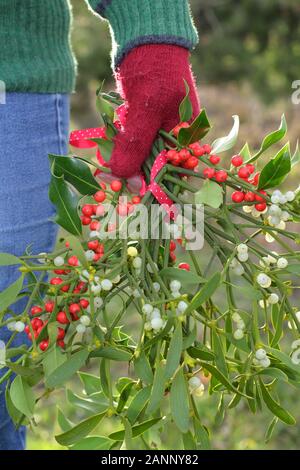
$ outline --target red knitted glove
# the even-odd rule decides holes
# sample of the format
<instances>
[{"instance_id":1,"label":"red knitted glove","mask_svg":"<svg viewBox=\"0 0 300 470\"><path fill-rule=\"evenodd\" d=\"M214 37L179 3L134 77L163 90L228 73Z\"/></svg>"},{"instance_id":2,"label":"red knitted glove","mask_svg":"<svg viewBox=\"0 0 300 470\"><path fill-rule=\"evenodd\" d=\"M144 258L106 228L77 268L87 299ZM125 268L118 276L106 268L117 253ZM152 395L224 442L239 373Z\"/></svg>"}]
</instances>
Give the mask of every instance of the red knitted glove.
<instances>
[{"instance_id":1,"label":"red knitted glove","mask_svg":"<svg viewBox=\"0 0 300 470\"><path fill-rule=\"evenodd\" d=\"M190 96L195 116L199 114L199 103L195 83L189 62L189 51L182 47L174 45L151 44L136 47L125 58L116 72L116 77L118 88L128 107L128 113L124 129L115 137L115 147L110 162L110 166L114 175L127 178L138 173L144 160L149 156L152 145L160 129L171 130L179 123L179 105L185 95L184 78L190 87Z\"/></svg>"}]
</instances>

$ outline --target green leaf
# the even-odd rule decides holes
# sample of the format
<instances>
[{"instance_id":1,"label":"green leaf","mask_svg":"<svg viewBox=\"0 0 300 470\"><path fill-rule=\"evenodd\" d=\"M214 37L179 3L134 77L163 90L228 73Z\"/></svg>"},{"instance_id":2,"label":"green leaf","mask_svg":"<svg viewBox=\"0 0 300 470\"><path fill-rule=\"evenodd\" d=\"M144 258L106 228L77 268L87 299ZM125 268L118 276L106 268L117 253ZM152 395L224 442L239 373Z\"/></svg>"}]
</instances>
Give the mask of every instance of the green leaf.
<instances>
[{"instance_id":1,"label":"green leaf","mask_svg":"<svg viewBox=\"0 0 300 470\"><path fill-rule=\"evenodd\" d=\"M208 363L202 363L203 367L204 368L215 378L229 390L239 395L241 395L248 398L251 398L241 392L231 384L231 383L217 368L212 365Z\"/></svg>"},{"instance_id":2,"label":"green leaf","mask_svg":"<svg viewBox=\"0 0 300 470\"><path fill-rule=\"evenodd\" d=\"M275 378L279 380L287 382L288 380L288 376L281 370L273 367L269 367L265 369L264 369L258 373L259 375L266 376L273 378Z\"/></svg>"},{"instance_id":3,"label":"green leaf","mask_svg":"<svg viewBox=\"0 0 300 470\"><path fill-rule=\"evenodd\" d=\"M184 80L185 89L186 91L186 95L179 107L179 110L180 122L186 122L190 120L192 118L193 114L193 109L191 101L189 96L190 90L188 85L186 81Z\"/></svg>"},{"instance_id":4,"label":"green leaf","mask_svg":"<svg viewBox=\"0 0 300 470\"><path fill-rule=\"evenodd\" d=\"M8 413L16 427L20 424L21 421L24 417L23 413L18 410L14 405L11 399L10 394L9 388L9 384L8 383L5 392L5 405Z\"/></svg>"},{"instance_id":5,"label":"green leaf","mask_svg":"<svg viewBox=\"0 0 300 470\"><path fill-rule=\"evenodd\" d=\"M192 358L199 359L206 361L212 361L215 359L215 355L211 352L205 347L201 348L197 346L197 347L191 346L193 347L188 348L187 352Z\"/></svg>"},{"instance_id":6,"label":"green leaf","mask_svg":"<svg viewBox=\"0 0 300 470\"><path fill-rule=\"evenodd\" d=\"M61 349L57 347L54 347L48 351L44 352L42 364L43 362L43 367L46 380L52 373L54 371L62 364L67 361L67 357L66 355L62 353Z\"/></svg>"},{"instance_id":7,"label":"green leaf","mask_svg":"<svg viewBox=\"0 0 300 470\"><path fill-rule=\"evenodd\" d=\"M106 413L101 413L88 418L69 430L64 433L55 436L56 441L60 444L64 446L68 446L74 444L82 439L88 435L101 421L104 417Z\"/></svg>"},{"instance_id":8,"label":"green leaf","mask_svg":"<svg viewBox=\"0 0 300 470\"><path fill-rule=\"evenodd\" d=\"M250 144L246 143L245 144L239 153L239 155L241 155L244 159L244 161L248 161L251 157L251 153L250 150L249 145Z\"/></svg>"},{"instance_id":9,"label":"green leaf","mask_svg":"<svg viewBox=\"0 0 300 470\"><path fill-rule=\"evenodd\" d=\"M84 250L82 246L82 244L79 240L79 239L74 236L68 236L66 239L67 242L69 242L71 248L73 253L79 260L82 266L87 268L88 266L88 262L86 258Z\"/></svg>"},{"instance_id":10,"label":"green leaf","mask_svg":"<svg viewBox=\"0 0 300 470\"><path fill-rule=\"evenodd\" d=\"M153 414L159 407L163 398L165 390L166 377L165 374L165 367L161 362L157 367L155 372L150 400L146 410L147 414Z\"/></svg>"},{"instance_id":11,"label":"green leaf","mask_svg":"<svg viewBox=\"0 0 300 470\"><path fill-rule=\"evenodd\" d=\"M192 285L196 284L205 283L205 279L199 276L193 272L187 271L183 269L172 267L167 267L169 268L165 268L160 271L160 275L167 280L171 280L175 279L181 282L181 284L186 285Z\"/></svg>"},{"instance_id":12,"label":"green leaf","mask_svg":"<svg viewBox=\"0 0 300 470\"><path fill-rule=\"evenodd\" d=\"M134 365L135 373L139 379L143 380L146 384L152 384L153 380L153 374L149 361L144 352L142 352L136 360L135 358Z\"/></svg>"},{"instance_id":13,"label":"green leaf","mask_svg":"<svg viewBox=\"0 0 300 470\"><path fill-rule=\"evenodd\" d=\"M58 406L57 409L57 420L59 425L63 432L65 432L69 430L75 426L68 418L66 418L62 411Z\"/></svg>"},{"instance_id":14,"label":"green leaf","mask_svg":"<svg viewBox=\"0 0 300 470\"><path fill-rule=\"evenodd\" d=\"M278 422L278 418L276 417L274 417L271 421L271 422L268 427L265 436L265 443L267 443L271 440L275 427Z\"/></svg>"},{"instance_id":15,"label":"green leaf","mask_svg":"<svg viewBox=\"0 0 300 470\"><path fill-rule=\"evenodd\" d=\"M68 402L77 408L85 409L86 411L94 414L102 412L107 411L108 407L109 407L109 403L107 399L101 391L97 393L88 398L83 398L77 395L70 390L66 390L66 395Z\"/></svg>"},{"instance_id":16,"label":"green leaf","mask_svg":"<svg viewBox=\"0 0 300 470\"><path fill-rule=\"evenodd\" d=\"M204 182L200 190L195 193L195 204L204 204L215 209L219 208L223 202L223 190L221 185L211 180L207 179Z\"/></svg>"},{"instance_id":17,"label":"green leaf","mask_svg":"<svg viewBox=\"0 0 300 470\"><path fill-rule=\"evenodd\" d=\"M10 395L12 402L16 409L22 413L29 418L31 418L33 414L35 403L35 398L33 392L31 388L24 379L23 377L17 376L12 383L10 389Z\"/></svg>"},{"instance_id":18,"label":"green leaf","mask_svg":"<svg viewBox=\"0 0 300 470\"><path fill-rule=\"evenodd\" d=\"M102 357L116 361L122 361L127 362L131 360L132 358L132 354L127 351L122 349L109 346L105 347L104 347L97 349L96 349L90 353L90 357Z\"/></svg>"},{"instance_id":19,"label":"green leaf","mask_svg":"<svg viewBox=\"0 0 300 470\"><path fill-rule=\"evenodd\" d=\"M188 432L189 426L189 398L188 389L182 368L177 372L177 373L172 383L170 394L170 403L171 413L175 423L179 430L183 433Z\"/></svg>"},{"instance_id":20,"label":"green leaf","mask_svg":"<svg viewBox=\"0 0 300 470\"><path fill-rule=\"evenodd\" d=\"M285 302L282 302L279 309L277 304L272 306L272 320L274 317L275 323L275 333L273 338L271 342L271 346L273 347L277 345L280 340L282 336L283 330L283 322L285 314L284 308L285 306ZM275 315L275 312L277 313L279 314Z\"/></svg>"},{"instance_id":21,"label":"green leaf","mask_svg":"<svg viewBox=\"0 0 300 470\"><path fill-rule=\"evenodd\" d=\"M194 310L196 310L211 297L218 288L220 286L221 280L221 275L218 271L210 278L202 288L193 298L185 312L185 314L187 314Z\"/></svg>"},{"instance_id":22,"label":"green leaf","mask_svg":"<svg viewBox=\"0 0 300 470\"><path fill-rule=\"evenodd\" d=\"M34 369L29 367L23 366L14 362L6 362L6 366L14 372L14 373L23 377L29 377L33 376L36 372L40 372L41 368L36 368Z\"/></svg>"},{"instance_id":23,"label":"green leaf","mask_svg":"<svg viewBox=\"0 0 300 470\"><path fill-rule=\"evenodd\" d=\"M193 122L188 128L182 128L179 132L178 137L178 141L181 146L187 146L202 139L209 131L211 127L206 114L206 111L203 109Z\"/></svg>"},{"instance_id":24,"label":"green leaf","mask_svg":"<svg viewBox=\"0 0 300 470\"><path fill-rule=\"evenodd\" d=\"M224 374L224 376L228 378L228 370L227 365L224 354L224 349L221 338L218 334L214 328L212 331L212 344L213 350L215 354L215 358L216 365L220 371Z\"/></svg>"},{"instance_id":25,"label":"green leaf","mask_svg":"<svg viewBox=\"0 0 300 470\"><path fill-rule=\"evenodd\" d=\"M62 385L74 375L85 363L88 357L89 353L87 350L83 349L75 353L65 362L57 367L46 379L46 384L47 388L54 388L58 387Z\"/></svg>"},{"instance_id":26,"label":"green leaf","mask_svg":"<svg viewBox=\"0 0 300 470\"><path fill-rule=\"evenodd\" d=\"M114 109L112 105L106 100L103 97L100 93L97 96L97 100L96 102L97 108L100 114L102 115L106 115L109 119L111 121L115 120L114 119Z\"/></svg>"},{"instance_id":27,"label":"green leaf","mask_svg":"<svg viewBox=\"0 0 300 470\"><path fill-rule=\"evenodd\" d=\"M110 374L109 362L110 361L104 358L103 358L100 363L100 376L101 388L106 397L110 398L110 389L109 385L108 374Z\"/></svg>"},{"instance_id":28,"label":"green leaf","mask_svg":"<svg viewBox=\"0 0 300 470\"><path fill-rule=\"evenodd\" d=\"M160 417L158 418L154 418L132 427L132 436L133 438L137 437L145 432L160 421L162 418ZM123 441L125 436L125 431L124 429L113 433L108 436L111 440L118 441Z\"/></svg>"},{"instance_id":29,"label":"green leaf","mask_svg":"<svg viewBox=\"0 0 300 470\"><path fill-rule=\"evenodd\" d=\"M193 436L191 432L190 431L186 432L188 433L182 434L182 439L184 447L184 450L197 450L197 446Z\"/></svg>"},{"instance_id":30,"label":"green leaf","mask_svg":"<svg viewBox=\"0 0 300 470\"><path fill-rule=\"evenodd\" d=\"M83 195L92 195L99 190L99 185L96 180L93 176L91 171L88 165L80 159L75 157L63 156L56 155L50 154L49 156L52 172L54 176L59 177L64 177L64 180L69 182L77 191Z\"/></svg>"},{"instance_id":31,"label":"green leaf","mask_svg":"<svg viewBox=\"0 0 300 470\"><path fill-rule=\"evenodd\" d=\"M197 418L194 418L193 423L194 421L195 435L195 436L200 445L202 450L210 450L211 446L209 436L207 429L203 426Z\"/></svg>"},{"instance_id":32,"label":"green leaf","mask_svg":"<svg viewBox=\"0 0 300 470\"><path fill-rule=\"evenodd\" d=\"M300 275L300 263L296 264L290 264L285 268L285 272L286 271L290 273Z\"/></svg>"},{"instance_id":33,"label":"green leaf","mask_svg":"<svg viewBox=\"0 0 300 470\"><path fill-rule=\"evenodd\" d=\"M16 281L0 293L0 312L2 313L17 300L18 295L21 290L22 289L24 276L22 274Z\"/></svg>"},{"instance_id":34,"label":"green leaf","mask_svg":"<svg viewBox=\"0 0 300 470\"><path fill-rule=\"evenodd\" d=\"M22 264L22 262L20 259L13 255L6 253L0 253L0 266L10 266L15 265Z\"/></svg>"},{"instance_id":35,"label":"green leaf","mask_svg":"<svg viewBox=\"0 0 300 470\"><path fill-rule=\"evenodd\" d=\"M178 367L180 363L180 361L182 350L182 340L183 342L182 333L182 327L179 321L178 324L173 335L172 336L169 347L166 360L166 366L165 370L166 378L169 379L171 378Z\"/></svg>"},{"instance_id":36,"label":"green leaf","mask_svg":"<svg viewBox=\"0 0 300 470\"><path fill-rule=\"evenodd\" d=\"M212 145L212 149L211 153L216 154L230 150L235 144L236 143L239 131L239 117L236 115L233 116L234 123L232 128L229 134L226 136L215 140Z\"/></svg>"},{"instance_id":37,"label":"green leaf","mask_svg":"<svg viewBox=\"0 0 300 470\"><path fill-rule=\"evenodd\" d=\"M284 353L276 349L266 346L265 347L266 351L271 354L280 361L284 364L290 369L294 371L298 374L300 374L300 366L298 365L293 364L289 356L288 356Z\"/></svg>"},{"instance_id":38,"label":"green leaf","mask_svg":"<svg viewBox=\"0 0 300 470\"><path fill-rule=\"evenodd\" d=\"M87 395L92 395L92 394L100 392L101 388L101 385L100 378L96 376L83 372L78 372L78 374L84 386L84 389Z\"/></svg>"},{"instance_id":39,"label":"green leaf","mask_svg":"<svg viewBox=\"0 0 300 470\"><path fill-rule=\"evenodd\" d=\"M133 425L136 421L146 405L149 399L151 392L151 386L148 386L144 388L138 391L138 392L133 399L130 404L127 410L127 417L131 424Z\"/></svg>"},{"instance_id":40,"label":"green leaf","mask_svg":"<svg viewBox=\"0 0 300 470\"><path fill-rule=\"evenodd\" d=\"M276 187L280 185L284 180L290 171L291 169L291 160L290 149L289 144L286 144L278 153L273 159L269 161L263 169L260 176L259 181L258 189L267 189Z\"/></svg>"},{"instance_id":41,"label":"green leaf","mask_svg":"<svg viewBox=\"0 0 300 470\"><path fill-rule=\"evenodd\" d=\"M286 120L284 114L283 114L281 118L281 122L279 128L275 131L266 136L263 141L259 150L252 158L247 161L247 163L251 163L255 161L259 158L261 154L273 145L281 140L286 135L287 129L287 125Z\"/></svg>"},{"instance_id":42,"label":"green leaf","mask_svg":"<svg viewBox=\"0 0 300 470\"><path fill-rule=\"evenodd\" d=\"M183 337L182 345L182 349L184 350L189 348L195 343L197 336L198 332L197 331L197 327L196 322L193 328L189 333L188 335Z\"/></svg>"},{"instance_id":43,"label":"green leaf","mask_svg":"<svg viewBox=\"0 0 300 470\"><path fill-rule=\"evenodd\" d=\"M68 232L75 235L80 235L82 231L81 221L78 214L77 207L79 202L79 198L67 183L65 182L64 177L57 177L52 175L50 184L49 189L49 198L50 200L56 208L56 212L55 221Z\"/></svg>"},{"instance_id":44,"label":"green leaf","mask_svg":"<svg viewBox=\"0 0 300 470\"><path fill-rule=\"evenodd\" d=\"M112 141L104 139L98 138L91 139L91 140L97 143L102 157L106 162L109 162L113 151L114 145L114 144Z\"/></svg>"},{"instance_id":45,"label":"green leaf","mask_svg":"<svg viewBox=\"0 0 300 470\"><path fill-rule=\"evenodd\" d=\"M297 141L295 152L292 157L291 160L292 168L297 164L300 162L300 155L299 142Z\"/></svg>"},{"instance_id":46,"label":"green leaf","mask_svg":"<svg viewBox=\"0 0 300 470\"><path fill-rule=\"evenodd\" d=\"M77 450L75 451L84 450L109 450L111 445L112 445L113 441L108 438L104 436L90 436L85 438L78 442L69 449L72 450Z\"/></svg>"},{"instance_id":47,"label":"green leaf","mask_svg":"<svg viewBox=\"0 0 300 470\"><path fill-rule=\"evenodd\" d=\"M293 416L276 402L275 401L269 393L262 380L260 380L260 388L263 400L270 411L281 420L287 424L292 425L296 424L296 422Z\"/></svg>"},{"instance_id":48,"label":"green leaf","mask_svg":"<svg viewBox=\"0 0 300 470\"><path fill-rule=\"evenodd\" d=\"M132 388L135 384L135 382L130 381L132 382L127 383L123 389L120 395L117 407L117 413L120 414L123 410L130 396Z\"/></svg>"}]
</instances>

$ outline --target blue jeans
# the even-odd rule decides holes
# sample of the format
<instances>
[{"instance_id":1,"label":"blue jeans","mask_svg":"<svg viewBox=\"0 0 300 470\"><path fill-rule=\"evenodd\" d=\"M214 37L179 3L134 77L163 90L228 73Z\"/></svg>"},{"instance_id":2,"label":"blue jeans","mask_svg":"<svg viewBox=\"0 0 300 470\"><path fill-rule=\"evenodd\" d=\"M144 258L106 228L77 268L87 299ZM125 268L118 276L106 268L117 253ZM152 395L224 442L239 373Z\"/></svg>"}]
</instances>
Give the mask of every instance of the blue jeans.
<instances>
[{"instance_id":1,"label":"blue jeans","mask_svg":"<svg viewBox=\"0 0 300 470\"><path fill-rule=\"evenodd\" d=\"M29 245L32 253L48 252L52 250L55 243L57 232L55 224L50 220L54 215L54 209L48 198L48 189L50 177L48 158L48 153L61 154L67 154L69 119L69 96L65 94L52 94L8 93L6 97L6 104L0 104L0 252L6 252L21 256ZM25 428L16 429L6 410L4 393L6 384L1 384L0 389L0 450L22 450L25 446ZM17 269L13 268L0 268L0 292L16 279L18 275ZM7 343L11 332L0 330L0 339ZM17 311L23 311L26 299L17 303ZM15 345L24 343L24 335L18 335ZM5 369L1 369L0 376L4 373Z\"/></svg>"}]
</instances>

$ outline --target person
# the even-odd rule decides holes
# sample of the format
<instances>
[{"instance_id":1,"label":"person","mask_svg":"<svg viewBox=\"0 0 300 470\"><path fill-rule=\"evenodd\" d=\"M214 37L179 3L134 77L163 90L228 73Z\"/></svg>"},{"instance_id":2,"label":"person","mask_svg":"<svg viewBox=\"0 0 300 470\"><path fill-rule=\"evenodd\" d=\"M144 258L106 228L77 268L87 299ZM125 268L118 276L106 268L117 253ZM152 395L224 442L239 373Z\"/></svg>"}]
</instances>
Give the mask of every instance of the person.
<instances>
[{"instance_id":1,"label":"person","mask_svg":"<svg viewBox=\"0 0 300 470\"><path fill-rule=\"evenodd\" d=\"M70 45L71 6L67 0L0 0L0 82L6 89L6 101L0 105L0 173L1 177L0 196L0 251L21 255L26 251L37 253L52 251L58 231L52 221L54 210L48 199L48 188L50 176L47 154L66 154L69 128L69 94L74 91L76 68ZM119 177L129 177L137 173L148 154L158 130L164 128L169 131L179 122L178 106L185 94L184 78L189 85L195 115L199 110L196 88L189 61L190 50L195 46L198 40L187 0L88 0L89 7L95 14L109 22L113 40L112 59L117 85L128 105L127 123L115 139L115 146L110 165L113 173ZM0 450L22 450L25 446L25 427L16 429L10 418L5 405L5 383L1 383L0 398ZM18 277L15 267L0 268L0 292ZM26 298L15 304L15 311L22 312L26 305ZM8 342L11 333L1 331L1 340Z\"/></svg>"}]
</instances>

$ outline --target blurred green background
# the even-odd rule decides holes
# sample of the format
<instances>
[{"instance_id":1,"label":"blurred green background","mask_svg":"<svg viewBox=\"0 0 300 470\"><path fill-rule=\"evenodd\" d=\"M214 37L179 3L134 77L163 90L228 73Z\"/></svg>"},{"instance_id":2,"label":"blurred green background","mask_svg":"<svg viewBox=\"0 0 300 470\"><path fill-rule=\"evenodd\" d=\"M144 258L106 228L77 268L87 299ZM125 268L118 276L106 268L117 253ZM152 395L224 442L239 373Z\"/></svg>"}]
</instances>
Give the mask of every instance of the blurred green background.
<instances>
[{"instance_id":1,"label":"blurred green background","mask_svg":"<svg viewBox=\"0 0 300 470\"><path fill-rule=\"evenodd\" d=\"M232 127L232 114L238 114L241 120L240 147L247 140L252 148L258 147L263 136L278 127L282 113L286 114L289 130L288 134L293 150L300 135L300 106L292 103L292 82L300 79L300 0L192 0L191 5L200 37L200 44L193 53L192 59L202 105L206 109L213 124L212 137L223 135ZM89 12L83 0L72 0L74 17L72 41L78 62L78 73L77 91L72 98L72 129L98 126L97 112L94 104L95 90L104 79L106 89L112 89L114 85L110 64L110 38L108 25ZM272 439L266 446L264 442L264 434L271 416L266 412L256 416L251 415L245 405L241 404L227 416L220 428L214 425L215 398L204 395L200 404L203 420L213 431L215 449L299 449L300 426L287 427L279 423ZM56 404L60 404L67 416L76 422L85 417L75 408L65 402L65 390L41 402L36 420L40 425L29 432L28 449L62 449L55 441L53 435L59 431L54 423ZM300 423L300 407L298 403L299 390L284 387L282 395L283 402ZM69 386L72 390L80 391L80 383L76 379ZM293 175L292 186L299 183L299 171ZM105 422L107 433L113 429L114 421ZM178 448L175 428L172 440L174 448Z\"/></svg>"}]
</instances>

